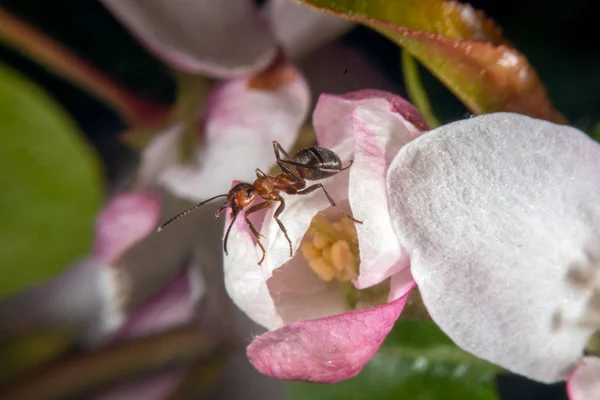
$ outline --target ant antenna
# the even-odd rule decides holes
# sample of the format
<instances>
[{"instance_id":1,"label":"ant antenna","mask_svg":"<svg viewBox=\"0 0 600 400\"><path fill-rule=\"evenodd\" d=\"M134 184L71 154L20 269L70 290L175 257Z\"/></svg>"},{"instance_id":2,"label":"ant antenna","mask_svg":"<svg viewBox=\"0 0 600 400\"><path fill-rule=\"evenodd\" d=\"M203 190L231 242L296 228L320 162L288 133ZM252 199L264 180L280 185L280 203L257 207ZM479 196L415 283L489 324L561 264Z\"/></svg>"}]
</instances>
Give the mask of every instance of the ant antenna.
<instances>
[{"instance_id":1,"label":"ant antenna","mask_svg":"<svg viewBox=\"0 0 600 400\"><path fill-rule=\"evenodd\" d=\"M196 209L205 204L215 199L221 197L225 197L229 195L227 194L221 194L208 199L202 202L197 204L190 208L173 217L167 221L157 228L156 232L161 232L164 228L172 223L177 220L187 215Z\"/></svg>"}]
</instances>

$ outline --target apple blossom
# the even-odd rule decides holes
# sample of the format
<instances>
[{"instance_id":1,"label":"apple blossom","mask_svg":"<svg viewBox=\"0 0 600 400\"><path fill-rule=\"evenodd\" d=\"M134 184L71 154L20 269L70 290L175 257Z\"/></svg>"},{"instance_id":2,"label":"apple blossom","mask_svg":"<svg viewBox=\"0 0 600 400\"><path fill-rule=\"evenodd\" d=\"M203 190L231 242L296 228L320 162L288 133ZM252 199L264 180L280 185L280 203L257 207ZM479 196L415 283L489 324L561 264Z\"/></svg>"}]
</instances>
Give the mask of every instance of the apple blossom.
<instances>
[{"instance_id":1,"label":"apple blossom","mask_svg":"<svg viewBox=\"0 0 600 400\"><path fill-rule=\"evenodd\" d=\"M286 210L280 217L287 229L295 254L290 258L288 245L273 217L273 210L253 219L262 234L261 241L267 250L263 266L257 265L260 256L252 235L243 218L238 218L234 223L230 238L230 253L224 260L226 288L234 302L255 321L271 331L254 339L247 350L250 360L259 371L275 377L320 382L335 382L356 375L375 353L398 317L414 284L410 274L407 254L398 243L391 225L386 196L386 173L392 158L401 147L421 134L426 125L414 107L401 98L384 92L368 90L340 96L322 95L316 107L313 121L319 141L333 150L346 166L351 158L354 162L351 168L323 181L332 197L364 224L354 224L338 210L333 208L320 190L304 196L286 196Z\"/></svg>"},{"instance_id":2,"label":"apple blossom","mask_svg":"<svg viewBox=\"0 0 600 400\"><path fill-rule=\"evenodd\" d=\"M593 282L581 276L597 276L600 210L600 146L578 129L510 113L497 113L473 118L440 127L412 141L400 150L389 169L387 187L393 226L401 244L409 254L412 273L427 309L434 321L463 349L514 372L544 382L552 382L566 379L575 367L590 336L598 324L589 322L599 313Z\"/></svg>"}]
</instances>

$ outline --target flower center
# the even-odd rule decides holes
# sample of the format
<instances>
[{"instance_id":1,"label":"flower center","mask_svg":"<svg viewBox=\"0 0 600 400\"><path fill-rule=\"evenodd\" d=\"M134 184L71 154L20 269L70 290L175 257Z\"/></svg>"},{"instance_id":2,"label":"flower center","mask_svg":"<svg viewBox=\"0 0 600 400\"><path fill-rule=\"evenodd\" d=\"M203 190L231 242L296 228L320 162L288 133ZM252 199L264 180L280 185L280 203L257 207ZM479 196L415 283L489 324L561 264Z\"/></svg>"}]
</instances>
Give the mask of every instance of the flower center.
<instances>
[{"instance_id":1,"label":"flower center","mask_svg":"<svg viewBox=\"0 0 600 400\"><path fill-rule=\"evenodd\" d=\"M349 218L343 217L337 221L331 223L323 214L318 213L311 222L309 231L300 247L302 253L311 268L320 279L328 282L335 278L343 283L357 278L360 260L358 246L358 239L354 224Z\"/></svg>"}]
</instances>

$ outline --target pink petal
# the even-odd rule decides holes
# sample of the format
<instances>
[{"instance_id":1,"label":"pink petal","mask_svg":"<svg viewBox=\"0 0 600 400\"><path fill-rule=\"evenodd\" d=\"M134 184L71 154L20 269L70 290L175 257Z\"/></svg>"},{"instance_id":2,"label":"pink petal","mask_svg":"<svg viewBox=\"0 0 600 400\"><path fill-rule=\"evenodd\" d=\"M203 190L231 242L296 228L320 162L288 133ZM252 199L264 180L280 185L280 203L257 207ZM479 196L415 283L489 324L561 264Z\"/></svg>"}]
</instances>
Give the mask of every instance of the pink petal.
<instances>
[{"instance_id":1,"label":"pink petal","mask_svg":"<svg viewBox=\"0 0 600 400\"><path fill-rule=\"evenodd\" d=\"M407 295L391 303L361 311L352 312L314 320L303 320L257 337L247 348L247 354L252 364L262 373L280 379L298 380L311 382L334 383L356 376L375 354L392 328L403 308L408 297Z\"/></svg>"},{"instance_id":2,"label":"pink petal","mask_svg":"<svg viewBox=\"0 0 600 400\"><path fill-rule=\"evenodd\" d=\"M175 68L191 73L203 73L220 78L225 78L257 71L267 66L276 54L276 46L267 29L259 20L258 10L251 0L221 0L217 1L205 0L182 1L146 0L102 0L105 6L151 51Z\"/></svg>"},{"instance_id":3,"label":"pink petal","mask_svg":"<svg viewBox=\"0 0 600 400\"><path fill-rule=\"evenodd\" d=\"M346 138L351 136L352 132L349 128L353 108L363 105L398 114L415 127L415 137L419 131L425 131L429 129L427 124L416 108L401 97L384 91L368 89L342 95L322 94L313 113L313 123L317 136L318 142L321 146L332 148Z\"/></svg>"},{"instance_id":4,"label":"pink petal","mask_svg":"<svg viewBox=\"0 0 600 400\"><path fill-rule=\"evenodd\" d=\"M289 0L270 0L265 9L274 35L283 46L287 55L294 59L308 55L312 51L344 34L355 25L350 21L334 15L317 11L303 4L296 4Z\"/></svg>"},{"instance_id":5,"label":"pink petal","mask_svg":"<svg viewBox=\"0 0 600 400\"><path fill-rule=\"evenodd\" d=\"M198 153L198 166L177 166L167 169L160 178L162 183L175 194L195 201L199 201L228 191L233 180L252 181L256 178L255 169L260 168L266 172L275 162L272 143L276 139L284 148L289 149L296 140L297 134L308 113L310 96L307 84L297 70L288 65L280 65L273 68L270 75L266 74L258 78L232 80L221 85L210 96L206 118L204 151Z\"/></svg>"},{"instance_id":6,"label":"pink petal","mask_svg":"<svg viewBox=\"0 0 600 400\"><path fill-rule=\"evenodd\" d=\"M96 236L94 250L97 258L105 262L111 262L133 245L154 231L160 215L160 199L156 193L139 191L117 195L104 209L97 218Z\"/></svg>"},{"instance_id":7,"label":"pink petal","mask_svg":"<svg viewBox=\"0 0 600 400\"><path fill-rule=\"evenodd\" d=\"M587 400L600 399L600 358L592 356L582 358L577 368L570 377L567 383L567 392L570 400Z\"/></svg>"},{"instance_id":8,"label":"pink petal","mask_svg":"<svg viewBox=\"0 0 600 400\"><path fill-rule=\"evenodd\" d=\"M567 378L581 357L583 349L594 329L586 319L599 316L593 295L598 263L600 184L600 145L576 129L510 113L496 113L469 119L440 127L412 141L402 148L392 163L388 175L388 187L390 210L395 232L411 257L411 270L428 311L436 323L462 348L511 371L544 382L553 382ZM594 278L575 284L568 274L579 271L589 271Z\"/></svg>"}]
</instances>

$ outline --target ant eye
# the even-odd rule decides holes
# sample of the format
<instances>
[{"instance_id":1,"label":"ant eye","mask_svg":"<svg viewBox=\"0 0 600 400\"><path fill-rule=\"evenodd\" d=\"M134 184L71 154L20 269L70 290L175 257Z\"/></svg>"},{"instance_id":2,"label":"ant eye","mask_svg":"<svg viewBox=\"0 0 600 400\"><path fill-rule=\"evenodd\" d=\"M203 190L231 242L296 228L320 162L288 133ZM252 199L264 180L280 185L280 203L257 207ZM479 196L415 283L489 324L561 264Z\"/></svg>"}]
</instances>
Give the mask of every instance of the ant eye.
<instances>
[{"instance_id":1,"label":"ant eye","mask_svg":"<svg viewBox=\"0 0 600 400\"><path fill-rule=\"evenodd\" d=\"M246 192L248 196L252 196L253 192L254 194L254 189L250 188L246 190L248 191Z\"/></svg>"}]
</instances>

